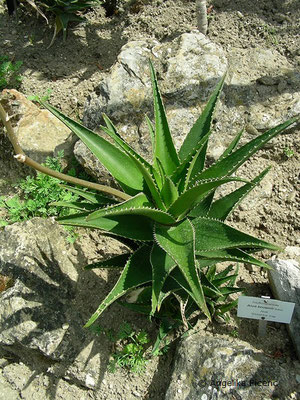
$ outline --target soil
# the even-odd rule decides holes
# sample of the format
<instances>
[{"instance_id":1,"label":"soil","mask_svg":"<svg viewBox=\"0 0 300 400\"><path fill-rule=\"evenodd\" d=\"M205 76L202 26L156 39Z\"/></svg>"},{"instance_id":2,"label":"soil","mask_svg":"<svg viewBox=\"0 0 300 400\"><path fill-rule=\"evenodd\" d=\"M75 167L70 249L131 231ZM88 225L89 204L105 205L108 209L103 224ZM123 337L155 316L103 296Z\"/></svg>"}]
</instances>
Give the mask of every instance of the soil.
<instances>
[{"instance_id":1,"label":"soil","mask_svg":"<svg viewBox=\"0 0 300 400\"><path fill-rule=\"evenodd\" d=\"M119 1L119 6L113 15L107 17L104 8L100 7L85 13L86 23L70 25L66 43L59 34L52 46L48 48L52 36L53 26L48 26L42 18L37 18L25 8L19 11L17 19L8 16L4 3L0 4L0 53L24 62L20 72L23 78L19 91L27 95L45 95L50 88L49 102L72 117L82 118L84 105L89 94L98 86L104 75L114 63L122 46L130 40L153 37L161 41L170 41L182 33L192 31L196 26L195 2L190 0L137 0L133 1ZM259 45L276 50L286 57L295 70L300 70L300 0L208 0L209 17L208 37L223 48L229 54L232 49L245 49ZM244 167L245 177L255 173L254 164L259 172L270 163L274 167L275 181L271 196L266 204L261 204L261 212L252 212L251 206L239 208L232 217L232 222L246 232L283 246L300 246L299 227L300 212L297 206L300 197L297 188L297 170L299 166L299 143L296 132L278 138L275 145L256 156ZM99 391L95 393L90 391L72 392L69 385L70 398L76 398L117 399L152 398L158 400L163 399L170 378L174 348L171 347L169 354L158 361L154 360L149 363L145 375L132 376L121 370L113 374L106 373ZM208 334L219 333L225 335L237 334L239 338L248 342L273 357L277 357L281 365L300 375L300 366L284 326L277 324L270 324L267 338L258 338L256 321L233 319L229 325L200 323ZM239 284L247 289L247 294L255 296L271 295L266 274L258 269L250 270L241 267ZM92 258L99 256L99 247L106 249L98 235L82 232L79 239L81 247L86 247ZM11 190L9 183L26 172L20 168L16 169L14 161L9 161L7 155L1 157L6 169L7 185L0 194L7 194ZM148 325L134 317L134 324L139 327ZM6 384L15 389L14 383L6 379ZM285 149L293 151L288 158ZM284 253L283 258L289 258L290 254ZM270 254L265 253L261 257L268 258ZM60 398L58 390L56 396L48 398ZM16 360L12 361L17 365L22 365ZM56 382L57 386L68 384ZM297 398L291 394L287 399Z\"/></svg>"}]
</instances>

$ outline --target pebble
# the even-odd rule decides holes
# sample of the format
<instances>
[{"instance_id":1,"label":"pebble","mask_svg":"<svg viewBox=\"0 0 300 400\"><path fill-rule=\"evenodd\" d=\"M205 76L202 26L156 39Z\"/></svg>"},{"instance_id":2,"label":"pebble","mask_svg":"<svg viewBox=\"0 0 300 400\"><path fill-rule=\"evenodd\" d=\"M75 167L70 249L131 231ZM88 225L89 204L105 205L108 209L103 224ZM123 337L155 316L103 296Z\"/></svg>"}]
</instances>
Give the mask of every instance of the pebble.
<instances>
[{"instance_id":1,"label":"pebble","mask_svg":"<svg viewBox=\"0 0 300 400\"><path fill-rule=\"evenodd\" d=\"M251 124L250 123L246 124L245 128L247 132L248 133L255 136L259 135L259 134L258 130Z\"/></svg>"},{"instance_id":2,"label":"pebble","mask_svg":"<svg viewBox=\"0 0 300 400\"><path fill-rule=\"evenodd\" d=\"M300 374L299 376L297 373L296 378L297 383L299 383L300 385Z\"/></svg>"}]
</instances>

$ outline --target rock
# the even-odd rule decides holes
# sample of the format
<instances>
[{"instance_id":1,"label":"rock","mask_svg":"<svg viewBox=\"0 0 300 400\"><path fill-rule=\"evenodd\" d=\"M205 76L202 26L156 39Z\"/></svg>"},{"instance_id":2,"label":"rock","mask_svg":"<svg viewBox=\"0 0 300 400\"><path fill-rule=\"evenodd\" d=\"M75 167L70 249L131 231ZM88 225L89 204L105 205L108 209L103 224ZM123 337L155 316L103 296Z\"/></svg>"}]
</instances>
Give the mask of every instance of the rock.
<instances>
[{"instance_id":1,"label":"rock","mask_svg":"<svg viewBox=\"0 0 300 400\"><path fill-rule=\"evenodd\" d=\"M53 398L49 394L51 389L52 391L55 385L55 398L58 399L64 398L65 400L84 399L87 395L87 389L82 387L77 387L63 379L56 379L48 374L38 373L36 368L32 369L22 363L14 363L10 362L5 365L1 374L1 369L0 371L0 383L1 387L0 396L0 400L17 400L21 398L25 400L35 400Z\"/></svg>"},{"instance_id":2,"label":"rock","mask_svg":"<svg viewBox=\"0 0 300 400\"><path fill-rule=\"evenodd\" d=\"M298 262L291 260L282 260L277 259L266 262L274 269L269 271L268 270L270 284L274 297L279 300L295 303L295 307L291 322L287 327L291 338L294 344L298 358L300 359L300 338L299 334L300 330L300 268Z\"/></svg>"},{"instance_id":3,"label":"rock","mask_svg":"<svg viewBox=\"0 0 300 400\"><path fill-rule=\"evenodd\" d=\"M0 394L0 400L17 400L21 397L19 397L19 392L16 390L12 389L10 384L0 375L0 385L1 389Z\"/></svg>"},{"instance_id":4,"label":"rock","mask_svg":"<svg viewBox=\"0 0 300 400\"><path fill-rule=\"evenodd\" d=\"M295 377L290 374L275 361L245 342L235 339L231 339L218 335L211 337L195 333L182 340L176 351L174 369L169 387L166 394L165 400L189 400L238 399L261 400L272 397L283 398L290 393L296 385Z\"/></svg>"},{"instance_id":5,"label":"rock","mask_svg":"<svg viewBox=\"0 0 300 400\"><path fill-rule=\"evenodd\" d=\"M102 367L102 362L108 361L109 350L105 344L95 340L95 335L83 326L100 303L96 293L103 291L103 280L98 278L94 272L89 276L89 271L82 271L82 264L85 259L79 247L77 253L73 246L66 241L67 232L54 221L36 218L32 220L7 226L0 233L0 274L13 278L13 284L1 293L0 300L0 346L7 351L11 352L40 370L90 388L98 385L99 371ZM90 297L87 301L87 288ZM91 288L92 281L95 288Z\"/></svg>"},{"instance_id":6,"label":"rock","mask_svg":"<svg viewBox=\"0 0 300 400\"><path fill-rule=\"evenodd\" d=\"M47 110L42 110L32 102L27 99L24 95L13 89L10 90L4 90L2 93L5 99L4 106L9 116L15 115L11 120L13 126L17 137L20 144L25 153L31 158L40 163L45 161L46 157L56 155L59 150L63 150L66 159L72 154L72 145L74 141L70 130Z\"/></svg>"},{"instance_id":7,"label":"rock","mask_svg":"<svg viewBox=\"0 0 300 400\"><path fill-rule=\"evenodd\" d=\"M201 33L184 33L171 43L162 44L154 40L143 40L130 42L123 46L116 62L111 69L109 73L100 84L95 93L92 93L85 106L84 115L84 124L91 129L96 129L103 123L102 112L106 113L118 127L120 133L132 147L149 160L153 156L150 152L151 142L145 118L146 113L153 119L152 93L148 61L151 57L158 75L159 83L165 103L167 116L175 145L178 149L184 138L200 114L215 85L224 74L227 68L227 62L222 49L213 43ZM82 149L83 143L77 143L74 152L79 161L83 160L79 153L83 153ZM224 148L218 141L217 145L211 146L214 150L218 147L217 155L219 156ZM98 169L94 160L92 165ZM100 170L94 174L102 174Z\"/></svg>"}]
</instances>

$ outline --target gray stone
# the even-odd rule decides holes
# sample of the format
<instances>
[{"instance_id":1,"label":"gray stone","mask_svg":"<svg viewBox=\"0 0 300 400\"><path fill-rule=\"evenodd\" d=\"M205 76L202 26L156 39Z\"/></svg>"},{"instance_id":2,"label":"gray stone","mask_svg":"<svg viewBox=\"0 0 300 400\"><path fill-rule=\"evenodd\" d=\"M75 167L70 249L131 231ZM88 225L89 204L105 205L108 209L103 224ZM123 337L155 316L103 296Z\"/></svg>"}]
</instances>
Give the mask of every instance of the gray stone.
<instances>
[{"instance_id":1,"label":"gray stone","mask_svg":"<svg viewBox=\"0 0 300 400\"><path fill-rule=\"evenodd\" d=\"M281 367L278 363L247 343L239 340L225 338L221 336L206 336L199 333L195 333L182 340L176 352L174 369L169 387L166 394L165 400L190 400L243 399L250 400L255 399L260 400L268 398L284 398L295 388L297 383L294 377Z\"/></svg>"},{"instance_id":2,"label":"gray stone","mask_svg":"<svg viewBox=\"0 0 300 400\"><path fill-rule=\"evenodd\" d=\"M4 378L0 373L0 389L1 387L0 394L0 400L18 400L20 399L18 391L13 389L10 385Z\"/></svg>"},{"instance_id":3,"label":"gray stone","mask_svg":"<svg viewBox=\"0 0 300 400\"><path fill-rule=\"evenodd\" d=\"M0 274L12 278L13 284L0 294L0 345L7 351L11 352L40 370L90 388L92 381L96 387L99 379L99 372L102 367L102 361L107 360L109 349L101 347L101 343L95 340L95 335L82 327L100 302L96 294L91 288L92 281L98 294L101 289L101 282L94 273L90 276L91 282L87 281L89 273L82 270L82 259L71 244L66 241L67 233L54 221L36 218L22 223L17 223L6 227L0 233ZM87 301L87 288L92 297ZM82 272L85 278L79 278Z\"/></svg>"},{"instance_id":4,"label":"gray stone","mask_svg":"<svg viewBox=\"0 0 300 400\"><path fill-rule=\"evenodd\" d=\"M269 271L269 281L274 297L279 300L295 303L295 307L291 322L287 327L291 338L293 342L299 359L300 359L300 338L299 334L300 330L300 268L298 262L291 260L282 260L277 259L268 261L268 264L274 269Z\"/></svg>"}]
</instances>

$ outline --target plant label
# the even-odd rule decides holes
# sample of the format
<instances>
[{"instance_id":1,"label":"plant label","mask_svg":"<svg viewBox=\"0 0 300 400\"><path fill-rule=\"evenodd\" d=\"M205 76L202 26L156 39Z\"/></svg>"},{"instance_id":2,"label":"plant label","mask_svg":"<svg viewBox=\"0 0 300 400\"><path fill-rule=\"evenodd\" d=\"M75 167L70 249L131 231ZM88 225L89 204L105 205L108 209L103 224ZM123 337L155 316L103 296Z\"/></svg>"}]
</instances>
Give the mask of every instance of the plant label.
<instances>
[{"instance_id":1,"label":"plant label","mask_svg":"<svg viewBox=\"0 0 300 400\"><path fill-rule=\"evenodd\" d=\"M286 302L272 299L265 298L261 298L246 296L240 296L238 302L238 308L237 315L238 317L269 321L289 324L290 323L295 305L295 303Z\"/></svg>"}]
</instances>

